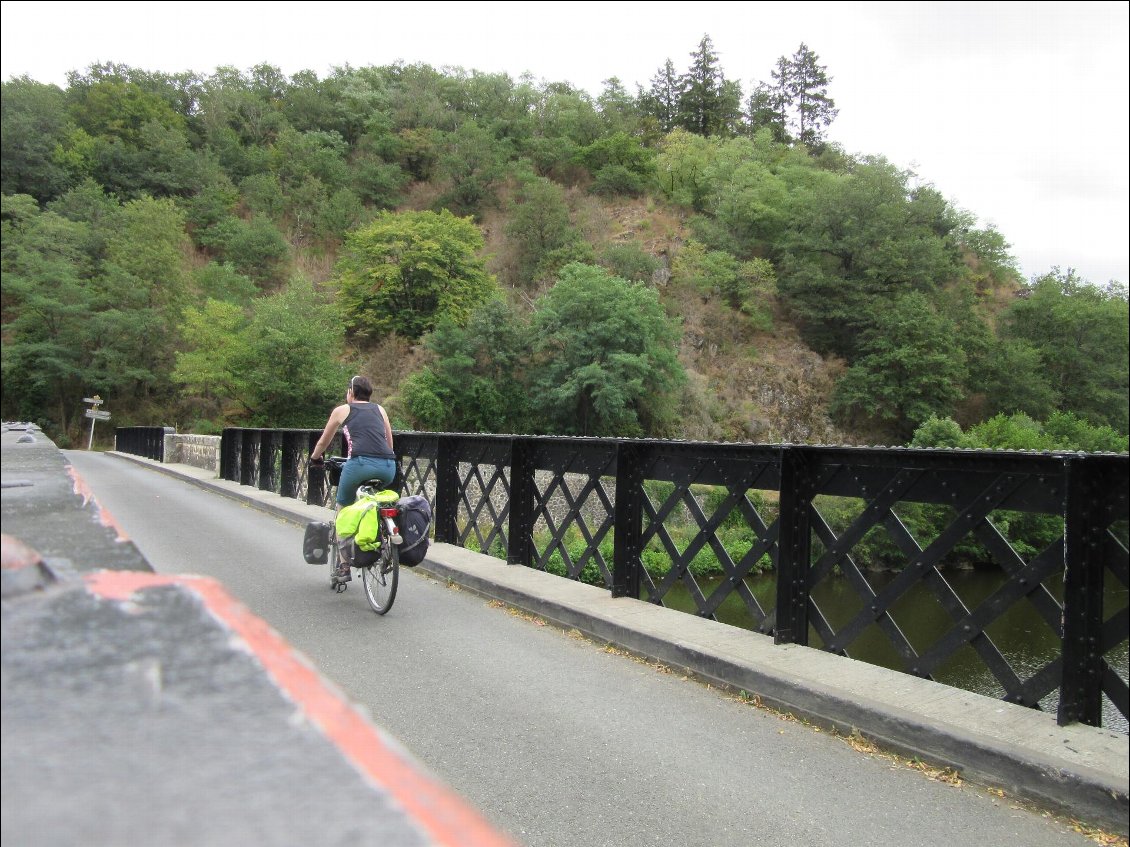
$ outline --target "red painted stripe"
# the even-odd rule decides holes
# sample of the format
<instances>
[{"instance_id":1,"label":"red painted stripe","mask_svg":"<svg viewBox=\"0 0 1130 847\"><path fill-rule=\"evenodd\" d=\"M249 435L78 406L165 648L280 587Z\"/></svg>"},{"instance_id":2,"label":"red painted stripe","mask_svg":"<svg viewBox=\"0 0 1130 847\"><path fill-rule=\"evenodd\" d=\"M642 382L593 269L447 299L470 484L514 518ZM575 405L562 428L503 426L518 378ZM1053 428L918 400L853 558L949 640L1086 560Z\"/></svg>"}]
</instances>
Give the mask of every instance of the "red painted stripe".
<instances>
[{"instance_id":1,"label":"red painted stripe","mask_svg":"<svg viewBox=\"0 0 1130 847\"><path fill-rule=\"evenodd\" d=\"M282 691L295 702L357 769L378 789L393 798L419 827L439 845L454 847L512 847L513 842L501 835L459 796L420 770L406 755L387 742L377 729L307 664L279 634L228 594L221 584L209 578L119 571L100 571L85 577L89 589L98 596L112 600L124 600L147 588L175 584L194 591L213 615L241 637Z\"/></svg>"},{"instance_id":2,"label":"red painted stripe","mask_svg":"<svg viewBox=\"0 0 1130 847\"><path fill-rule=\"evenodd\" d=\"M5 534L0 534L0 569L13 571L37 566L42 560L41 555L35 550L18 538Z\"/></svg>"},{"instance_id":3,"label":"red painted stripe","mask_svg":"<svg viewBox=\"0 0 1130 847\"><path fill-rule=\"evenodd\" d=\"M112 514L98 502L89 486L73 466L68 465L67 470L72 479L74 492L83 498L84 505L94 502L99 521L102 525L115 531L117 535L116 540L120 542L128 542L129 538Z\"/></svg>"}]
</instances>

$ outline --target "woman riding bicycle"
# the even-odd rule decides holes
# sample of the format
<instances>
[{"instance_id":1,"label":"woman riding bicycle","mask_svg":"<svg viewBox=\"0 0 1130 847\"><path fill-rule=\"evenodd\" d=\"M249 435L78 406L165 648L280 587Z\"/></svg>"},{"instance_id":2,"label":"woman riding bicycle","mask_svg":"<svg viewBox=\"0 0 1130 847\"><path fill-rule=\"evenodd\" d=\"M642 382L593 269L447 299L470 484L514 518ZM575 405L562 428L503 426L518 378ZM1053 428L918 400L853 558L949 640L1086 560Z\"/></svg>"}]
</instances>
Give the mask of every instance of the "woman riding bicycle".
<instances>
[{"instance_id":1,"label":"woman riding bicycle","mask_svg":"<svg viewBox=\"0 0 1130 847\"><path fill-rule=\"evenodd\" d=\"M310 455L310 460L316 465L322 462L322 458L340 428L343 433L348 460L343 468L337 490L336 500L339 507L354 503L359 484L378 478L386 487L393 482L396 472L396 465L391 424L383 407L370 401L372 390L371 382L364 376L353 376L346 394L346 403L333 409L322 434Z\"/></svg>"},{"instance_id":2,"label":"woman riding bicycle","mask_svg":"<svg viewBox=\"0 0 1130 847\"><path fill-rule=\"evenodd\" d=\"M346 394L346 403L333 409L321 436L311 452L310 461L316 466L323 463L323 456L340 428L343 433L348 459L343 467L337 489L336 500L339 508L354 503L359 485L378 478L385 488L393 483L397 471L391 426L383 406L370 401L372 390L371 382L365 376L353 376ZM348 564L343 575L348 580Z\"/></svg>"},{"instance_id":3,"label":"woman riding bicycle","mask_svg":"<svg viewBox=\"0 0 1130 847\"><path fill-rule=\"evenodd\" d=\"M338 482L337 508L348 506L357 499L357 490L363 483L376 480L382 488L388 488L397 477L397 455L392 448L392 426L381 404L371 402L374 386L365 376L356 376L350 380L345 402L331 412L321 436L310 453L310 462L315 466L325 463L323 457L339 430L345 437L347 461L341 468L341 476ZM333 559L339 563L330 583L342 590L351 578L348 559ZM382 614L389 610L396 592L396 573L392 573L390 592L372 607ZM385 576L383 572L379 577L381 588L385 591ZM366 576L371 569L365 568Z\"/></svg>"}]
</instances>

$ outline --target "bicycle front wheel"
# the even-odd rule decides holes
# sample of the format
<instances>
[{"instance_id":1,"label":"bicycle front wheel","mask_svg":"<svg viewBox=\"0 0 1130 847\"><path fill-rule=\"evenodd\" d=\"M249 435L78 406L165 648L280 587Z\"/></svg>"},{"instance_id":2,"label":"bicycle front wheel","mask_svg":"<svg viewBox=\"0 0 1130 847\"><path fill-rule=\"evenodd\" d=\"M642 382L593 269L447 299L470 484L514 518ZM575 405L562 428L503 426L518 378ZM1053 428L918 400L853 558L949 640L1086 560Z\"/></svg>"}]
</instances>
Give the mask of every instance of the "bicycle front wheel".
<instances>
[{"instance_id":1,"label":"bicycle front wheel","mask_svg":"<svg viewBox=\"0 0 1130 847\"><path fill-rule=\"evenodd\" d=\"M381 616L390 610L395 599L398 583L399 561L399 548L382 532L380 558L374 565L362 568L362 575L366 597L372 610Z\"/></svg>"}]
</instances>

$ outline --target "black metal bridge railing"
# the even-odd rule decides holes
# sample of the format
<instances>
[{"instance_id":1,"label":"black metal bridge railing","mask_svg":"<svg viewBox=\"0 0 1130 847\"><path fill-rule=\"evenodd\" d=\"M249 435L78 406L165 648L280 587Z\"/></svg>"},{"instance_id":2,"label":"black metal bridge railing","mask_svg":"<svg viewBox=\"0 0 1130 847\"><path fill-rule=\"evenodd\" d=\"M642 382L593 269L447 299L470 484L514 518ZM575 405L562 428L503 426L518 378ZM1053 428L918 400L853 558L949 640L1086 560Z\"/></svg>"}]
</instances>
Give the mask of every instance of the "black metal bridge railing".
<instances>
[{"instance_id":1,"label":"black metal bridge railing","mask_svg":"<svg viewBox=\"0 0 1130 847\"><path fill-rule=\"evenodd\" d=\"M115 449L121 452L137 455L157 461L164 461L164 441L166 433L172 431L165 427L143 426L133 426L131 427L118 427L115 431Z\"/></svg>"},{"instance_id":2,"label":"black metal bridge railing","mask_svg":"<svg viewBox=\"0 0 1130 847\"><path fill-rule=\"evenodd\" d=\"M774 637L777 643L796 643L850 656L867 639L881 639L904 672L930 679L959 653L988 668L1007 701L1039 708L1052 699L1060 723L1102 724L1104 700L1127 718L1128 694L1125 648L1130 624L1127 534L1129 459L1126 455L747 445L660 441L471 435L401 432L395 438L405 493L427 493L434 503L436 540L506 556L507 561L601 584L614 594L665 604L678 592L691 598L696 614L717 620L723 604L740 607L751 628ZM320 431L227 429L222 438L221 477L311 502L325 502L321 474L306 475L305 460ZM1000 617L1021 604L1031 610L1059 648L1032 668L1010 660L995 642ZM911 591L926 595L946 621L941 633L928 639L910 635L903 602ZM972 557L1000 576L989 595L971 598L955 588L953 566ZM765 568L777 574L774 595L760 600L753 586ZM822 600L831 584L850 601L832 614ZM704 558L716 577L696 575ZM876 555L887 569L880 579L875 570Z\"/></svg>"}]
</instances>

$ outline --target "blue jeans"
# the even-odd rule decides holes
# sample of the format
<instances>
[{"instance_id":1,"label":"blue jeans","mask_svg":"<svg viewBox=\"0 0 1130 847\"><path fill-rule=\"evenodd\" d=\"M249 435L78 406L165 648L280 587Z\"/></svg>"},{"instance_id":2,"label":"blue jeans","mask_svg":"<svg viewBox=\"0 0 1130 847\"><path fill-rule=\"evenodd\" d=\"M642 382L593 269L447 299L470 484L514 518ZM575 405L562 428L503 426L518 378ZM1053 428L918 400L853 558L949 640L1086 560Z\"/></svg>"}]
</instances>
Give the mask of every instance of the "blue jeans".
<instances>
[{"instance_id":1,"label":"blue jeans","mask_svg":"<svg viewBox=\"0 0 1130 847\"><path fill-rule=\"evenodd\" d=\"M339 506L351 505L356 499L357 488L363 483L378 478L386 488L395 480L397 466L393 459L359 456L349 458L343 467L337 490L336 499Z\"/></svg>"}]
</instances>

